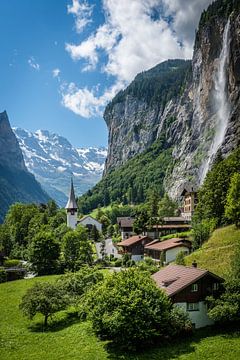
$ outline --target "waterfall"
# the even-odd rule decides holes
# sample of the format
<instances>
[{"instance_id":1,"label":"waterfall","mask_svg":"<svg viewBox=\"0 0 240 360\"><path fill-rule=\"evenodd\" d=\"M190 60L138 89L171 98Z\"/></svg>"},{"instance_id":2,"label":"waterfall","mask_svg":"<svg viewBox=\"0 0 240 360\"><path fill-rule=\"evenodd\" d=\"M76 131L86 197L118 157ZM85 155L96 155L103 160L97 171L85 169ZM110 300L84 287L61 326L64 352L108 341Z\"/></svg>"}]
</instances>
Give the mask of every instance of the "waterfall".
<instances>
[{"instance_id":1,"label":"waterfall","mask_svg":"<svg viewBox=\"0 0 240 360\"><path fill-rule=\"evenodd\" d=\"M228 81L227 75L227 71L229 63L230 36L230 18L225 27L223 35L223 41L222 48L219 59L219 64L216 73L214 77L214 91L213 96L214 104L216 111L216 115L215 134L211 145L208 154L208 158L203 168L201 176L201 183L202 183L209 169L211 163L215 155L222 144L224 140L227 129L230 113L230 104L228 98L228 92L227 85Z\"/></svg>"}]
</instances>

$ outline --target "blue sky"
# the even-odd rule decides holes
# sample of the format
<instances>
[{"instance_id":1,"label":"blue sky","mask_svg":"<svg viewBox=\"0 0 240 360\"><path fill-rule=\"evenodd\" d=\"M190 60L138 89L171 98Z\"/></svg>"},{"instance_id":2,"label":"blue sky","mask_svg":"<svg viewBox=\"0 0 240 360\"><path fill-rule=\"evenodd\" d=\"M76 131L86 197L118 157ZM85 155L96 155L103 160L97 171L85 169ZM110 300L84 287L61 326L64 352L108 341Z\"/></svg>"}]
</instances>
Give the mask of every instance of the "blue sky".
<instances>
[{"instance_id":1,"label":"blue sky","mask_svg":"<svg viewBox=\"0 0 240 360\"><path fill-rule=\"evenodd\" d=\"M44 129L57 133L69 139L72 144L79 147L107 145L107 130L102 114L105 106L118 91L129 83L138 72L148 69L160 62L170 58L190 58L192 53L194 33L202 10L212 1L208 0L104 0L100 1L70 0L0 0L0 44L1 48L0 65L1 86L0 91L0 111L7 110L11 124L32 131Z\"/></svg>"}]
</instances>

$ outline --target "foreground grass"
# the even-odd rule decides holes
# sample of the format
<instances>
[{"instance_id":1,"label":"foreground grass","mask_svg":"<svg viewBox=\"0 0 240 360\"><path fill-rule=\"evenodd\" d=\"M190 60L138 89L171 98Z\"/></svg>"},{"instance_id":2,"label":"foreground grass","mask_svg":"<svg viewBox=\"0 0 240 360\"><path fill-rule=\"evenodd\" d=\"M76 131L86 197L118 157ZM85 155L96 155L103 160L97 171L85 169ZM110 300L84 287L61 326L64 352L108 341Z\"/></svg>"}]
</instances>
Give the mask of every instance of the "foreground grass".
<instances>
[{"instance_id":1,"label":"foreground grass","mask_svg":"<svg viewBox=\"0 0 240 360\"><path fill-rule=\"evenodd\" d=\"M168 360L172 359L187 360L214 360L220 359L233 360L240 359L240 332L236 329L222 331L217 329L206 329L196 332L193 336L170 343L161 344L147 351L139 353L136 355L122 353L110 346L107 342L101 341L94 335L90 323L86 322L81 322L72 314L65 312L59 313L52 321L51 326L48 330L44 332L42 326L42 317L37 317L32 323L24 318L18 308L19 303L27 288L31 287L35 281L53 281L56 277L52 276L0 284L0 360L57 360L61 359L68 360L103 360L107 359L118 360Z\"/></svg>"},{"instance_id":2,"label":"foreground grass","mask_svg":"<svg viewBox=\"0 0 240 360\"><path fill-rule=\"evenodd\" d=\"M195 259L199 267L209 270L216 274L225 278L230 271L231 267L231 260L234 253L235 248L236 244L240 239L240 229L238 229L233 225L215 230L210 238L201 248L185 258L186 262L186 265L191 265Z\"/></svg>"}]
</instances>

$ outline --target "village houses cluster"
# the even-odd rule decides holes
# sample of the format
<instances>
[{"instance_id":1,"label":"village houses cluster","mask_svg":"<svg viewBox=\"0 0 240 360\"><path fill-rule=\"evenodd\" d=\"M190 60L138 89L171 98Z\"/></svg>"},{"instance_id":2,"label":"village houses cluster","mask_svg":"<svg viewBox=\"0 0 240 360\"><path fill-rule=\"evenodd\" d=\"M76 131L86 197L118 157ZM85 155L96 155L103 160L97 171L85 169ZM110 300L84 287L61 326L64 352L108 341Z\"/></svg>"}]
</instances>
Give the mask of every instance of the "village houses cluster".
<instances>
[{"instance_id":1,"label":"village houses cluster","mask_svg":"<svg viewBox=\"0 0 240 360\"><path fill-rule=\"evenodd\" d=\"M208 318L205 298L210 295L219 296L222 287L223 279L205 269L199 269L195 261L191 267L173 264L180 251L186 255L190 253L192 249L191 241L184 237L174 237L161 241L161 236L174 234L184 232L191 229L191 221L197 202L197 190L191 186L184 188L181 194L183 201L183 205L180 216L170 217L163 218L160 224L153 225L143 234L134 234L133 228L134 218L130 217L121 217L117 218L122 240L115 245L111 241L111 246L109 246L109 239L105 240L108 245L108 255L117 254L119 258L124 254L128 254L135 262L143 260L145 257L149 257L158 263L162 261L165 266L152 276L158 287L165 291L173 303L185 310L187 312L194 327L199 328L210 325L214 322ZM67 218L67 225L74 229L79 224L90 229L94 226L101 232L102 228L102 224L91 216L85 216L79 220L77 218L77 205L74 192L73 182L71 180L71 186L69 198L66 206ZM102 257L99 251L97 256Z\"/></svg>"}]
</instances>

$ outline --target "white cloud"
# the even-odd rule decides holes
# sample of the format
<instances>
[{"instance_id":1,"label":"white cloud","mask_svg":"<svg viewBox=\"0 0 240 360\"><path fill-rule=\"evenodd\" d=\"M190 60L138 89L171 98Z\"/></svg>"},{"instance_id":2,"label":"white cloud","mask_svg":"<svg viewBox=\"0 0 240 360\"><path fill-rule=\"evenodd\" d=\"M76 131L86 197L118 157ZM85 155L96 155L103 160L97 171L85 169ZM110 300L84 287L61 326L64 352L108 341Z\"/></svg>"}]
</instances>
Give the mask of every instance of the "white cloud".
<instances>
[{"instance_id":1,"label":"white cloud","mask_svg":"<svg viewBox=\"0 0 240 360\"><path fill-rule=\"evenodd\" d=\"M70 83L67 87L66 85L61 89L62 93L62 103L65 107L84 118L89 118L102 115L103 108L114 96L117 92L121 90L123 86L121 83L117 83L112 86L104 91L103 95L98 96L98 89L97 87L90 90L87 87L80 89L73 83Z\"/></svg>"},{"instance_id":2,"label":"white cloud","mask_svg":"<svg viewBox=\"0 0 240 360\"><path fill-rule=\"evenodd\" d=\"M75 18L75 24L77 32L81 32L86 26L88 23L92 22L91 18L93 7L94 6L89 5L86 1L76 0L72 0L72 5L68 5L67 8L69 14L73 14Z\"/></svg>"},{"instance_id":3,"label":"white cloud","mask_svg":"<svg viewBox=\"0 0 240 360\"><path fill-rule=\"evenodd\" d=\"M109 89L99 96L95 89L90 90L86 88L79 89L71 84L63 95L63 104L70 109L81 116L88 117L98 115L100 110L121 88L125 86L140 72L146 70L167 59L182 58L191 58L195 33L202 10L212 1L208 0L127 0L103 0L103 8L105 15L105 22L86 38L78 44L66 44L66 48L73 60L84 60L86 65L82 65L82 71L95 70L100 63L102 71L115 78L115 84ZM89 6L86 2L74 1L70 12L79 16L81 6ZM102 54L104 54L106 62L102 65Z\"/></svg>"},{"instance_id":4,"label":"white cloud","mask_svg":"<svg viewBox=\"0 0 240 360\"><path fill-rule=\"evenodd\" d=\"M53 78L55 78L59 77L60 73L61 72L59 68L55 68L55 70L54 68L52 72Z\"/></svg>"},{"instance_id":5,"label":"white cloud","mask_svg":"<svg viewBox=\"0 0 240 360\"><path fill-rule=\"evenodd\" d=\"M40 65L38 64L33 56L32 56L28 59L28 63L30 66L31 67L36 70L39 71L40 69Z\"/></svg>"}]
</instances>

